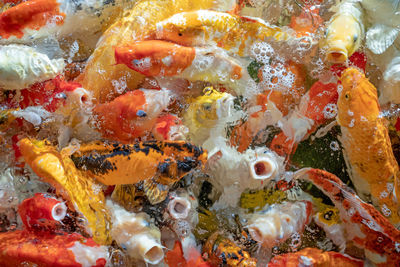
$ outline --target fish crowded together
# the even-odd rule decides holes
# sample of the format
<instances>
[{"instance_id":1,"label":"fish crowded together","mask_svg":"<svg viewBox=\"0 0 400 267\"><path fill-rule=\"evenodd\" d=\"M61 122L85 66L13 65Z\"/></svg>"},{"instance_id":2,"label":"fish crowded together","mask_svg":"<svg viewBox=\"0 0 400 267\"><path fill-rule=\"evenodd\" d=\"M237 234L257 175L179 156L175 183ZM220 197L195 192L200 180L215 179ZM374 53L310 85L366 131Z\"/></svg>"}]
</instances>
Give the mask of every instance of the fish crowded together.
<instances>
[{"instance_id":1,"label":"fish crowded together","mask_svg":"<svg viewBox=\"0 0 400 267\"><path fill-rule=\"evenodd\" d=\"M400 266L400 171L400 54L399 49L400 1L394 0L111 0L2 0L0 7L0 266L194 266Z\"/></svg>"}]
</instances>

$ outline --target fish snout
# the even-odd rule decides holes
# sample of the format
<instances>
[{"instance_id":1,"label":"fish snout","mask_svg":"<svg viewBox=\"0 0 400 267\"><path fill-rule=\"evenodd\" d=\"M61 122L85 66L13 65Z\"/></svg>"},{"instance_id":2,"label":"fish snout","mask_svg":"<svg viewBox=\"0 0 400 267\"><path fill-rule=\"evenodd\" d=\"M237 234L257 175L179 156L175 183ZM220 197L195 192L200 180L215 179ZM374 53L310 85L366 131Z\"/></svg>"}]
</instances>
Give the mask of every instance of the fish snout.
<instances>
[{"instance_id":1,"label":"fish snout","mask_svg":"<svg viewBox=\"0 0 400 267\"><path fill-rule=\"evenodd\" d=\"M335 43L330 45L327 50L326 55L326 60L332 63L341 63L345 62L348 58L348 52L344 44L340 43Z\"/></svg>"}]
</instances>

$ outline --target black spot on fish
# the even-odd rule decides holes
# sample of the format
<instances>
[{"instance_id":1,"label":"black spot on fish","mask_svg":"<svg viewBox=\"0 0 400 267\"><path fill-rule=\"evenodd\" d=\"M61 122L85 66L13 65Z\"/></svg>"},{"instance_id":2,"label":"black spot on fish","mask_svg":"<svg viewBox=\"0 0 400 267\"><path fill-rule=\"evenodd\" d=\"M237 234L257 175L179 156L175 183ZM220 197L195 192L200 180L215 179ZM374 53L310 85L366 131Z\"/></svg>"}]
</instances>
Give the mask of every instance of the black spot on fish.
<instances>
[{"instance_id":1,"label":"black spot on fish","mask_svg":"<svg viewBox=\"0 0 400 267\"><path fill-rule=\"evenodd\" d=\"M226 257L225 252L222 252L221 255L222 262L223 264L227 264L227 260Z\"/></svg>"}]
</instances>

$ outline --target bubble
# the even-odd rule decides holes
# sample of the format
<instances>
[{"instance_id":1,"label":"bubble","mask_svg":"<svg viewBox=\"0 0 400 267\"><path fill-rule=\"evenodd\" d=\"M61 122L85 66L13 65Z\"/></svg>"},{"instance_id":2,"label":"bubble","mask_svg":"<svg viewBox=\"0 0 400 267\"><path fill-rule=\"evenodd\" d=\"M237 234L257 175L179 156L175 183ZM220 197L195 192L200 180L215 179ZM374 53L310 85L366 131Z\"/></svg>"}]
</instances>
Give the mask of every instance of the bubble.
<instances>
[{"instance_id":1,"label":"bubble","mask_svg":"<svg viewBox=\"0 0 400 267\"><path fill-rule=\"evenodd\" d=\"M330 144L330 148L334 151L338 151L340 148L339 143L336 141L332 141Z\"/></svg>"},{"instance_id":2,"label":"bubble","mask_svg":"<svg viewBox=\"0 0 400 267\"><path fill-rule=\"evenodd\" d=\"M277 63L275 66L267 65L264 66L260 69L262 78L260 84L262 86L266 89L284 91L286 91L292 87L295 79L295 75L291 72L286 70L282 63Z\"/></svg>"},{"instance_id":3,"label":"bubble","mask_svg":"<svg viewBox=\"0 0 400 267\"><path fill-rule=\"evenodd\" d=\"M383 204L381 209L382 213L385 217L390 217L391 214L391 210L384 204Z\"/></svg>"},{"instance_id":4,"label":"bubble","mask_svg":"<svg viewBox=\"0 0 400 267\"><path fill-rule=\"evenodd\" d=\"M176 220L173 225L173 229L176 234L181 237L184 237L189 235L191 230L191 226L190 226L189 222L188 222L184 220Z\"/></svg>"},{"instance_id":5,"label":"bubble","mask_svg":"<svg viewBox=\"0 0 400 267\"><path fill-rule=\"evenodd\" d=\"M257 42L259 43L255 43L251 48L251 54L256 60L257 61L264 64L269 64L270 60L274 53L274 49L268 43L262 42Z\"/></svg>"},{"instance_id":6,"label":"bubble","mask_svg":"<svg viewBox=\"0 0 400 267\"><path fill-rule=\"evenodd\" d=\"M335 117L336 117L338 109L336 104L330 103L325 106L323 110L323 114L325 119L331 119Z\"/></svg>"}]
</instances>

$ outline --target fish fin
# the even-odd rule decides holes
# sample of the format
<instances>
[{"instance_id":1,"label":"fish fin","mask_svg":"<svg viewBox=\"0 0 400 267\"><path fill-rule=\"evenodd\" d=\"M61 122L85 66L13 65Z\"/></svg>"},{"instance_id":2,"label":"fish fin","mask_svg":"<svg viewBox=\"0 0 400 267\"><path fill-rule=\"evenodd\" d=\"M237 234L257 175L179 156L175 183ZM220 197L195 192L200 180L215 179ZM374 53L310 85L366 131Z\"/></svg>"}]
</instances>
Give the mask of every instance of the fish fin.
<instances>
[{"instance_id":1,"label":"fish fin","mask_svg":"<svg viewBox=\"0 0 400 267\"><path fill-rule=\"evenodd\" d=\"M168 185L158 184L151 179L143 182L143 188L146 195L149 201L152 205L157 204L163 201L164 201L168 194L169 190L169 186Z\"/></svg>"},{"instance_id":2,"label":"fish fin","mask_svg":"<svg viewBox=\"0 0 400 267\"><path fill-rule=\"evenodd\" d=\"M373 53L378 54L382 54L386 49L392 45L394 41L397 37L399 32L397 29L384 25L380 24L376 24L369 29L366 35L366 42L367 46Z\"/></svg>"}]
</instances>

